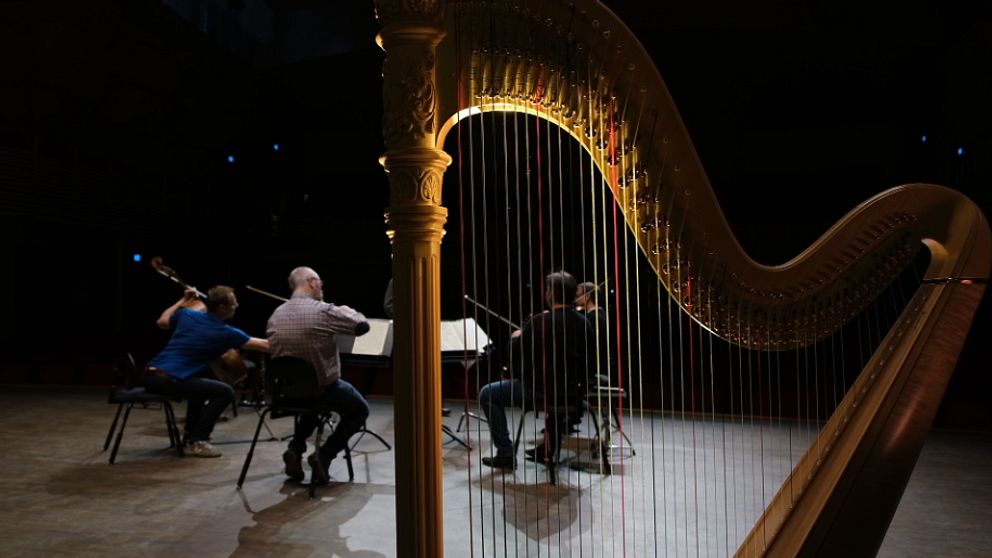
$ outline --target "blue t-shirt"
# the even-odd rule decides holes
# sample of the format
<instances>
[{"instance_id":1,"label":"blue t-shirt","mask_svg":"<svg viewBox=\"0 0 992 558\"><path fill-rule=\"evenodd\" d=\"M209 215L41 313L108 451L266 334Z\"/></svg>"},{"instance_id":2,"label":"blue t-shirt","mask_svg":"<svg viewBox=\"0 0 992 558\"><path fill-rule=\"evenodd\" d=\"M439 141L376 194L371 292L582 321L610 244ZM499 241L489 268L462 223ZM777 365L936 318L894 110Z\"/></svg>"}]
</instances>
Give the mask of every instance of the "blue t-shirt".
<instances>
[{"instance_id":1,"label":"blue t-shirt","mask_svg":"<svg viewBox=\"0 0 992 558\"><path fill-rule=\"evenodd\" d=\"M240 329L230 326L216 316L207 312L183 308L179 308L169 317L173 333L165 348L147 364L167 372L171 376L181 380L204 372L210 364L231 348L240 348L251 338Z\"/></svg>"}]
</instances>

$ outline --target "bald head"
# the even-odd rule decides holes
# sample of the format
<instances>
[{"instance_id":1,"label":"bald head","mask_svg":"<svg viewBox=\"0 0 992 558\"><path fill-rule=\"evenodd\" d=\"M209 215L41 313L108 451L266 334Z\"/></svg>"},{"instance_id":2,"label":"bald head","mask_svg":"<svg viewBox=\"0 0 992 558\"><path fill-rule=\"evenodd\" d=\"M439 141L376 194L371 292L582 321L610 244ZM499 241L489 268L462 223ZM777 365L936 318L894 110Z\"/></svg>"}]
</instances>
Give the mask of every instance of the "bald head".
<instances>
[{"instance_id":1,"label":"bald head","mask_svg":"<svg viewBox=\"0 0 992 558\"><path fill-rule=\"evenodd\" d=\"M290 288L294 294L301 293L311 297L317 300L323 300L322 282L318 274L312 268L301 266L292 270L288 278L288 283Z\"/></svg>"}]
</instances>

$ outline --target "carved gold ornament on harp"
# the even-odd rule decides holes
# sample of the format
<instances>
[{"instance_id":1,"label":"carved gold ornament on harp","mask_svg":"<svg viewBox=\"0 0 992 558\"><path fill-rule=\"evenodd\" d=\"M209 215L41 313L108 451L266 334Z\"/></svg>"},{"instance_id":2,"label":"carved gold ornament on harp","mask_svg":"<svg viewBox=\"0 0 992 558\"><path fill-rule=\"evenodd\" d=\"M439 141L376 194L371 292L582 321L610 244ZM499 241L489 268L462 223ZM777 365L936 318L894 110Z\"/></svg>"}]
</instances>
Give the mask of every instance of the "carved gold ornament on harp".
<instances>
[{"instance_id":1,"label":"carved gold ornament on harp","mask_svg":"<svg viewBox=\"0 0 992 558\"><path fill-rule=\"evenodd\" d=\"M986 219L969 199L940 185L911 184L884 191L853 209L804 251L782 265L759 264L745 253L728 225L663 80L644 49L617 18L596 1L446 1L442 25L448 36L437 47L435 74L437 148L460 120L490 111L521 113L546 121L565 131L587 152L609 188L638 247L674 302L701 327L738 346L759 351L795 350L824 340L859 314L895 280L925 244L932 254L923 282L811 446L737 551L743 555L804 555L836 549L859 553L876 549L889 519L865 518L868 501L892 511L909 474L901 464L893 474L886 462L895 454L911 466L931 421L934 397L938 402L983 290L990 266L990 235ZM880 480L886 487L877 501L865 484Z\"/></svg>"}]
</instances>

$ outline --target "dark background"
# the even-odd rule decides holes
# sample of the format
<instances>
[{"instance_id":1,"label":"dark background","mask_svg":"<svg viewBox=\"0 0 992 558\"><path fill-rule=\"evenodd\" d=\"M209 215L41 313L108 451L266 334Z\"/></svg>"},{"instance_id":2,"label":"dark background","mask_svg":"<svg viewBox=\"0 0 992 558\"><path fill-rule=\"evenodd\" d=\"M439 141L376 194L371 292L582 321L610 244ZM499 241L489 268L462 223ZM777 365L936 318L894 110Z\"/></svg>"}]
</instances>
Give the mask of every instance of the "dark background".
<instances>
[{"instance_id":1,"label":"dark background","mask_svg":"<svg viewBox=\"0 0 992 558\"><path fill-rule=\"evenodd\" d=\"M0 12L0 284L5 312L0 324L0 382L102 385L110 362L125 349L150 357L168 336L153 327L159 312L181 294L178 288L148 267L155 254L201 290L220 282L238 287L242 305L233 323L259 336L275 303L242 289L247 284L285 295L285 275L296 265L312 265L326 278L328 298L381 318L381 294L391 271L382 212L388 201L388 185L376 158L381 154L381 51L373 44L377 27L371 2L352 0L97 0L85 3L66 1L3 1ZM992 208L992 16L972 2L903 2L890 6L849 1L656 2L606 1L645 44L669 87L728 218L745 248L763 263L779 263L799 253L847 211L879 191L905 182L935 182L964 191L989 213ZM984 302L937 424L962 428L992 428L991 382L986 371L990 302ZM444 317L459 317L461 306L445 303ZM460 292L460 286L445 280L443 292ZM367 388L388 393L388 380Z\"/></svg>"}]
</instances>

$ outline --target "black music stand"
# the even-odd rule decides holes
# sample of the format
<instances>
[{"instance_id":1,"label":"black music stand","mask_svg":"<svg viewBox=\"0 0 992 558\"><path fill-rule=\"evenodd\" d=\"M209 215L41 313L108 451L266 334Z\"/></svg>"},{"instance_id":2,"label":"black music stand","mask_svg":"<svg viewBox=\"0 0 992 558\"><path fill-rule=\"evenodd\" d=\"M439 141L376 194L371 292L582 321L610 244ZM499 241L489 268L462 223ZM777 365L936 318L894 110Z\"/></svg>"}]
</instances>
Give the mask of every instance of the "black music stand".
<instances>
[{"instance_id":1,"label":"black music stand","mask_svg":"<svg viewBox=\"0 0 992 558\"><path fill-rule=\"evenodd\" d=\"M441 322L441 359L443 363L460 363L466 371L477 363L480 357L486 355L486 348L490 345L490 341L486 333L473 318L464 318L464 319ZM471 446L456 434L446 424L442 424L442 431L467 449L471 450ZM462 414L459 423L459 429L466 416L477 418L481 420L485 419L465 410Z\"/></svg>"},{"instance_id":2,"label":"black music stand","mask_svg":"<svg viewBox=\"0 0 992 558\"><path fill-rule=\"evenodd\" d=\"M392 320L382 319L368 319L369 331L361 336L356 336L341 334L335 334L335 342L341 357L342 364L346 363L367 366L385 367L389 365L392 353L393 337ZM352 451L356 447L366 433L377 439L387 450L391 450L391 445L380 435L370 430L364 425L355 433L360 435L351 446Z\"/></svg>"}]
</instances>

